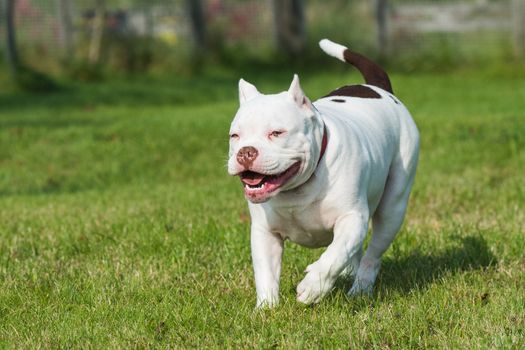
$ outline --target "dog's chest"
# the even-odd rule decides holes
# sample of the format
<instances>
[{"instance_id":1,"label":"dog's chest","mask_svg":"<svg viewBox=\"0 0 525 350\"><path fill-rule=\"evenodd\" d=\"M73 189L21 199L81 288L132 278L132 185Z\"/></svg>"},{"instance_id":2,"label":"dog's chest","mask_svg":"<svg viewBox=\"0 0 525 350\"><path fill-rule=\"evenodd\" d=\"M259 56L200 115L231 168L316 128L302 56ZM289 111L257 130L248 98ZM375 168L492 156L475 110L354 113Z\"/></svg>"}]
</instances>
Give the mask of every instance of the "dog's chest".
<instances>
[{"instance_id":1,"label":"dog's chest","mask_svg":"<svg viewBox=\"0 0 525 350\"><path fill-rule=\"evenodd\" d=\"M284 239L288 239L295 243L309 247L318 247L325 246L331 243L333 236L332 226L330 221L322 212L320 206L312 205L314 206L295 208L282 208L275 210L271 226L272 232L279 235Z\"/></svg>"}]
</instances>

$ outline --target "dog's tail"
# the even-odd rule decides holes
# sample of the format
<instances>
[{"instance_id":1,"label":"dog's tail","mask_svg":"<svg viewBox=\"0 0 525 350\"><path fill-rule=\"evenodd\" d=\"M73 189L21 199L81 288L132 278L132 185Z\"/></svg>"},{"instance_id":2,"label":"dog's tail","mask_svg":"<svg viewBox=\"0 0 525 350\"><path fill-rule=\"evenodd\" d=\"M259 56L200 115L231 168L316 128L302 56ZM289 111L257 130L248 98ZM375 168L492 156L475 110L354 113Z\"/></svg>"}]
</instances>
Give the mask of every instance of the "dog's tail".
<instances>
[{"instance_id":1,"label":"dog's tail","mask_svg":"<svg viewBox=\"0 0 525 350\"><path fill-rule=\"evenodd\" d=\"M333 42L327 39L323 39L319 43L322 50L329 55L335 57L356 67L364 77L366 83L370 85L376 86L393 94L393 92L389 77L385 71L374 62L363 56L350 50L344 46Z\"/></svg>"}]
</instances>

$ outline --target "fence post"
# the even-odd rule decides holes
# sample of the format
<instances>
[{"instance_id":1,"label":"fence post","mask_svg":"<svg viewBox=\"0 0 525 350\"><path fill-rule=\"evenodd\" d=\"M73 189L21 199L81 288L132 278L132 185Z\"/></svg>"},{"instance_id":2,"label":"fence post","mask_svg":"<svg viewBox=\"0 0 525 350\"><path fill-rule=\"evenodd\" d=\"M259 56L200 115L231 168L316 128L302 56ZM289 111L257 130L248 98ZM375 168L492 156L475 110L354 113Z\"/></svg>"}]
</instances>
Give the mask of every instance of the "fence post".
<instances>
[{"instance_id":1,"label":"fence post","mask_svg":"<svg viewBox=\"0 0 525 350\"><path fill-rule=\"evenodd\" d=\"M290 55L297 55L305 48L306 42L305 17L304 15L303 2L302 0L272 0L275 25L276 38L279 50L280 50Z\"/></svg>"},{"instance_id":2,"label":"fence post","mask_svg":"<svg viewBox=\"0 0 525 350\"><path fill-rule=\"evenodd\" d=\"M388 0L375 0L375 14L377 26L377 37L378 49L380 57L383 58L387 56L389 51L388 24Z\"/></svg>"},{"instance_id":3,"label":"fence post","mask_svg":"<svg viewBox=\"0 0 525 350\"><path fill-rule=\"evenodd\" d=\"M91 40L89 50L89 54L88 59L91 64L95 64L99 63L102 41L104 32L106 12L106 5L105 0L97 0L95 3L95 14L93 20L92 27Z\"/></svg>"},{"instance_id":4,"label":"fence post","mask_svg":"<svg viewBox=\"0 0 525 350\"><path fill-rule=\"evenodd\" d=\"M72 58L74 49L73 38L73 28L72 11L72 7L71 0L57 0L58 14L60 19L59 32L59 36L62 48L64 52L64 56L68 59Z\"/></svg>"},{"instance_id":5,"label":"fence post","mask_svg":"<svg viewBox=\"0 0 525 350\"><path fill-rule=\"evenodd\" d=\"M16 36L14 19L15 13L15 0L3 0L1 6L2 4L2 11L4 15L5 21L6 42L5 49L6 61L11 72L13 76L17 75L20 64L17 50L16 41Z\"/></svg>"},{"instance_id":6,"label":"fence post","mask_svg":"<svg viewBox=\"0 0 525 350\"><path fill-rule=\"evenodd\" d=\"M525 57L525 0L512 0L511 6L512 18L512 22L513 42L514 52L517 57Z\"/></svg>"},{"instance_id":7,"label":"fence post","mask_svg":"<svg viewBox=\"0 0 525 350\"><path fill-rule=\"evenodd\" d=\"M191 22L191 26L195 44L195 47L199 50L205 50L207 42L206 33L206 23L203 6L201 0L187 0L186 4L187 8Z\"/></svg>"}]
</instances>

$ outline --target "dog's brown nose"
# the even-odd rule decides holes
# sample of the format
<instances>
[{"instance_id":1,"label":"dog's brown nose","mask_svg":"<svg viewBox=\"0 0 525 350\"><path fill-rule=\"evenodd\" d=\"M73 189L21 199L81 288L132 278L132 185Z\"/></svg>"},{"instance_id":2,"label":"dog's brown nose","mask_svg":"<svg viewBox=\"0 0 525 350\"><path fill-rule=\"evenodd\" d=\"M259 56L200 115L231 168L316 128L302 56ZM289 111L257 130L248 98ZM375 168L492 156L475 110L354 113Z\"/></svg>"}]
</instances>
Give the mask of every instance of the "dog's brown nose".
<instances>
[{"instance_id":1,"label":"dog's brown nose","mask_svg":"<svg viewBox=\"0 0 525 350\"><path fill-rule=\"evenodd\" d=\"M239 164L243 166L247 169L250 167L257 157L258 155L258 150L251 146L246 146L248 147L242 147L238 152L236 157Z\"/></svg>"}]
</instances>

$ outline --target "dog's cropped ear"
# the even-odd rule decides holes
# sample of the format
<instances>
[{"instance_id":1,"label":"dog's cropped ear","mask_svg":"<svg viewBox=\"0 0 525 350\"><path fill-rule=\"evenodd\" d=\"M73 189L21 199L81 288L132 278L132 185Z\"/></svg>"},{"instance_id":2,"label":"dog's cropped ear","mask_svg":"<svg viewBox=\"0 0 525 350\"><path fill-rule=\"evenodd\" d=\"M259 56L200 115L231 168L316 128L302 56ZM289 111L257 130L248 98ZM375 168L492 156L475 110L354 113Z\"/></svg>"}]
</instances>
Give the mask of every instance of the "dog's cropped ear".
<instances>
[{"instance_id":1,"label":"dog's cropped ear","mask_svg":"<svg viewBox=\"0 0 525 350\"><path fill-rule=\"evenodd\" d=\"M260 94L255 86L253 85L241 78L239 81L239 97L240 105L242 105L246 102L256 97Z\"/></svg>"},{"instance_id":2,"label":"dog's cropped ear","mask_svg":"<svg viewBox=\"0 0 525 350\"><path fill-rule=\"evenodd\" d=\"M291 84L289 89L288 92L289 95L298 106L302 109L306 109L312 111L313 107L310 101L306 95L304 93L300 85L299 78L297 74L294 74L294 77Z\"/></svg>"}]
</instances>

